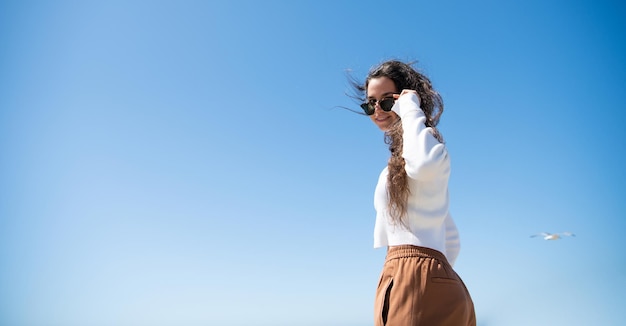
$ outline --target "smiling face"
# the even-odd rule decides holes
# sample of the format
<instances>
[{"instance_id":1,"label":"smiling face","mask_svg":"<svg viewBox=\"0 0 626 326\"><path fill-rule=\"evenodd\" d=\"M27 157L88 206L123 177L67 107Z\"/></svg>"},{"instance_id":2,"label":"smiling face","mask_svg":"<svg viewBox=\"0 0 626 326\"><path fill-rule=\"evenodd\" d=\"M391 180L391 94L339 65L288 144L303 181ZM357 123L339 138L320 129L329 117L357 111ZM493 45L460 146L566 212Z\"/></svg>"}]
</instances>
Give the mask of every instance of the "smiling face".
<instances>
[{"instance_id":1,"label":"smiling face","mask_svg":"<svg viewBox=\"0 0 626 326\"><path fill-rule=\"evenodd\" d=\"M377 77L369 80L366 91L368 100L373 99L379 101L387 97L390 97L397 92L394 82L389 77ZM399 118L396 113L392 111L386 112L382 110L377 102L375 111L373 115L370 115L371 120L383 131L387 131Z\"/></svg>"}]
</instances>

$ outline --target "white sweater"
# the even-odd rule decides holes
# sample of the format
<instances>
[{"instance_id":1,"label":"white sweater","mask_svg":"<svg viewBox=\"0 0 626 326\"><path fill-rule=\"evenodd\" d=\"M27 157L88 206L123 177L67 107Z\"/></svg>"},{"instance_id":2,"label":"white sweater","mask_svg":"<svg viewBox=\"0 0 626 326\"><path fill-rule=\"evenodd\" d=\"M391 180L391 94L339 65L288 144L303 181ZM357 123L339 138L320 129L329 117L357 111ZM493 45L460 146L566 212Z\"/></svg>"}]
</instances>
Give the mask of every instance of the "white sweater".
<instances>
[{"instance_id":1,"label":"white sweater","mask_svg":"<svg viewBox=\"0 0 626 326\"><path fill-rule=\"evenodd\" d=\"M426 117L419 105L420 101L417 95L411 93L403 95L397 100L392 109L401 119L403 130L403 151L402 155L405 160L405 168L408 178L408 184L410 191L405 219L408 229L401 224L395 225L391 218L388 204L387 183L388 167L384 169L380 175L375 191L374 204L377 213L374 233L374 248L407 244L431 248L442 252L453 266L460 250L460 243L458 231L449 211L448 183L450 172L450 160L445 145L439 142L432 134L432 129L425 126Z\"/></svg>"}]
</instances>

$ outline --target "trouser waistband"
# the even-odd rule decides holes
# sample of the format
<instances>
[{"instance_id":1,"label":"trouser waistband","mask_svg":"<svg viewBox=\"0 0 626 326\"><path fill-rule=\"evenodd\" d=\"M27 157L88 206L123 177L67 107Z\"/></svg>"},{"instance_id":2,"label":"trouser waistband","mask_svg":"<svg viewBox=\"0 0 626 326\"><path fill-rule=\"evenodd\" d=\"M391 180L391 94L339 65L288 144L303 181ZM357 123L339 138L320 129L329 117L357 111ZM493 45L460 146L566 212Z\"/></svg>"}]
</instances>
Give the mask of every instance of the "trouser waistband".
<instances>
[{"instance_id":1,"label":"trouser waistband","mask_svg":"<svg viewBox=\"0 0 626 326\"><path fill-rule=\"evenodd\" d=\"M432 258L448 262L444 254L437 250L429 248L412 245L400 245L398 246L393 246L389 247L386 256L386 260L390 260L400 258L411 257L415 257Z\"/></svg>"}]
</instances>

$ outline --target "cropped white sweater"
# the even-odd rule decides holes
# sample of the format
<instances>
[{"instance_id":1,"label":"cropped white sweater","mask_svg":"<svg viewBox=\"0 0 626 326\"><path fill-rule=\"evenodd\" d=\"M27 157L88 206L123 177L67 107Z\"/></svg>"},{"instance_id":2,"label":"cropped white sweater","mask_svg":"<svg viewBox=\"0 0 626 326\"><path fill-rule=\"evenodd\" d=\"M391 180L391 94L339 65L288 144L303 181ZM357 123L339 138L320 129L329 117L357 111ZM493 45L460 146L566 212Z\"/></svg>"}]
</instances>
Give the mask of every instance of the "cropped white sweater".
<instances>
[{"instance_id":1,"label":"cropped white sweater","mask_svg":"<svg viewBox=\"0 0 626 326\"><path fill-rule=\"evenodd\" d=\"M441 143L433 136L431 128L425 126L426 116L420 108L420 102L417 95L410 93L403 95L397 100L392 109L401 119L403 130L403 150L402 155L405 161L405 168L408 178L408 184L410 191L405 219L408 228L400 224L394 224L391 218L388 205L387 182L388 169L386 166L380 175L375 191L374 204L377 213L374 234L374 248L407 244L431 248L443 252L450 264L454 264L460 250L460 241L457 228L449 212L448 182L450 173L450 160L445 145Z\"/></svg>"}]
</instances>

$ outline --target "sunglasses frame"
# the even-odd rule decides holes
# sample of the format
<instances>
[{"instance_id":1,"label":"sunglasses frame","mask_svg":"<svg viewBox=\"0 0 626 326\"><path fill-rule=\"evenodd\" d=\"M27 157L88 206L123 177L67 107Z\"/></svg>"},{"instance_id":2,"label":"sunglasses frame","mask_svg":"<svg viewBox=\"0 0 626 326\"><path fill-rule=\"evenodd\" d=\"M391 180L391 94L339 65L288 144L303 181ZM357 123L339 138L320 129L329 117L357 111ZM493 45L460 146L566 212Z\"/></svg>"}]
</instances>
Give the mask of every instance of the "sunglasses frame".
<instances>
[{"instance_id":1,"label":"sunglasses frame","mask_svg":"<svg viewBox=\"0 0 626 326\"><path fill-rule=\"evenodd\" d=\"M392 108L395 103L396 99L392 96L387 96L379 100L374 99L370 99L366 102L361 104L360 106L367 115L372 115L375 113L376 103L380 106L383 111L387 112L391 111ZM386 104L390 102L391 100L391 104Z\"/></svg>"}]
</instances>

